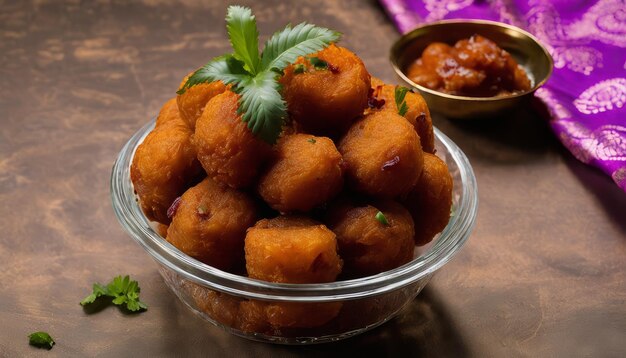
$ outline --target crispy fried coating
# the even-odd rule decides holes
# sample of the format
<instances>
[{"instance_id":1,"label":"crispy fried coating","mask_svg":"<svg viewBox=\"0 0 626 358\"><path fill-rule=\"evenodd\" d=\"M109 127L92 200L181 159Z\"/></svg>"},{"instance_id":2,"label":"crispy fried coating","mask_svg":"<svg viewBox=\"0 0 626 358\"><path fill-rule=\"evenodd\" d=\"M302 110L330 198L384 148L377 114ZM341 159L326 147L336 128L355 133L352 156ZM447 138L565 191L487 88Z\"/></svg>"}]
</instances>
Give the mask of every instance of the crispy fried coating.
<instances>
[{"instance_id":1,"label":"crispy fried coating","mask_svg":"<svg viewBox=\"0 0 626 358\"><path fill-rule=\"evenodd\" d=\"M183 119L188 125L191 130L194 131L197 120L202 114L208 102L215 96L227 90L227 87L220 81L214 81L216 82L198 84L187 89L183 94L177 95L176 100L180 114ZM188 78L194 73L192 72L184 78L179 87L181 89L186 82Z\"/></svg>"},{"instance_id":2,"label":"crispy fried coating","mask_svg":"<svg viewBox=\"0 0 626 358\"><path fill-rule=\"evenodd\" d=\"M270 302L252 300L241 303L239 313L239 323L241 331L250 332L271 332L286 328L310 328L322 326L337 316L342 306L342 302L325 302L321 303L311 302Z\"/></svg>"},{"instance_id":3,"label":"crispy fried coating","mask_svg":"<svg viewBox=\"0 0 626 358\"><path fill-rule=\"evenodd\" d=\"M287 104L290 117L299 123L306 132L325 136L335 137L342 134L361 113L367 105L368 92L370 87L370 76L361 60L355 54L348 50L334 45L328 47L306 58L301 57L294 64L287 67L283 77L279 80L283 86L282 93ZM311 57L318 58L329 64L325 70L317 68L309 61Z\"/></svg>"},{"instance_id":4,"label":"crispy fried coating","mask_svg":"<svg viewBox=\"0 0 626 358\"><path fill-rule=\"evenodd\" d=\"M247 231L245 248L246 254L246 268L250 277L272 282L291 283L321 283L334 281L341 271L342 262L337 253L337 243L334 234L323 225L305 216L280 216L273 219L263 219ZM240 306L240 326L243 331L257 331L267 329L269 325L272 329L288 328L302 328L315 327L325 324L337 315L341 308L341 302L321 303L301 303L267 302L250 300Z\"/></svg>"},{"instance_id":5,"label":"crispy fried coating","mask_svg":"<svg viewBox=\"0 0 626 358\"><path fill-rule=\"evenodd\" d=\"M411 213L416 226L415 239L415 243L419 246L429 243L437 233L441 232L445 228L449 221L452 202L452 197L453 181L446 164L437 156L426 153L424 156L424 167L421 176L416 185L403 201L403 203Z\"/></svg>"},{"instance_id":6,"label":"crispy fried coating","mask_svg":"<svg viewBox=\"0 0 626 358\"><path fill-rule=\"evenodd\" d=\"M403 206L394 201L388 200L381 201L360 207L349 200L343 198L332 205L327 214L326 222L337 236L339 252L344 261L344 271L348 277L360 277L377 274L400 266L412 260L414 249L414 224L410 214ZM389 225L377 221L376 216L379 211L383 213Z\"/></svg>"},{"instance_id":7,"label":"crispy fried coating","mask_svg":"<svg viewBox=\"0 0 626 358\"><path fill-rule=\"evenodd\" d=\"M410 91L406 93L404 100L408 109L403 116L412 124L420 138L422 150L427 153L435 153L434 140L434 135L431 115L425 100L420 94ZM376 78L372 77L372 96L379 101L383 100L379 109L394 111L398 113L399 109L395 99L395 93L397 85L386 84Z\"/></svg>"},{"instance_id":8,"label":"crispy fried coating","mask_svg":"<svg viewBox=\"0 0 626 358\"><path fill-rule=\"evenodd\" d=\"M167 240L186 254L216 268L228 271L233 269L243 262L243 248L246 229L254 223L257 215L254 201L246 194L231 188L210 178L205 178L202 182L186 191L170 211L173 215L172 221L167 232Z\"/></svg>"},{"instance_id":9,"label":"crispy fried coating","mask_svg":"<svg viewBox=\"0 0 626 358\"><path fill-rule=\"evenodd\" d=\"M408 193L417 181L421 172L423 164L423 152L420 145L420 139L412 125L402 117L392 111L376 111L366 115L361 121L354 123L341 141L338 147L345 164L346 179L358 191L375 197L392 198L402 194Z\"/></svg>"},{"instance_id":10,"label":"crispy fried coating","mask_svg":"<svg viewBox=\"0 0 626 358\"><path fill-rule=\"evenodd\" d=\"M229 294L207 288L187 280L182 280L181 285L181 290L191 297L200 311L204 313L214 320L227 326L236 326L239 320L239 307L243 299Z\"/></svg>"},{"instance_id":11,"label":"crispy fried coating","mask_svg":"<svg viewBox=\"0 0 626 358\"><path fill-rule=\"evenodd\" d=\"M237 112L238 104L238 95L230 91L225 91L209 101L202 115L197 122L193 140L198 152L198 159L209 176L234 188L248 187L255 182L262 166L271 153L271 146L252 134Z\"/></svg>"},{"instance_id":12,"label":"crispy fried coating","mask_svg":"<svg viewBox=\"0 0 626 358\"><path fill-rule=\"evenodd\" d=\"M286 136L280 140L277 146L275 158L266 172L259 181L258 191L262 198L273 208L281 212L306 212L334 197L343 187L343 175L341 166L342 158L331 139L304 134L295 134Z\"/></svg>"},{"instance_id":13,"label":"crispy fried coating","mask_svg":"<svg viewBox=\"0 0 626 358\"><path fill-rule=\"evenodd\" d=\"M291 226L286 222L271 224L272 220L262 220L256 225L248 230L245 239L245 247L246 267L249 277L271 282L292 283L321 283L334 281L341 271L342 262L337 253L337 242L334 233L321 224Z\"/></svg>"},{"instance_id":14,"label":"crispy fried coating","mask_svg":"<svg viewBox=\"0 0 626 358\"><path fill-rule=\"evenodd\" d=\"M155 221L165 224L169 224L170 220L167 215L167 211L173 201L192 185L198 182L204 174L200 165L196 158L196 151L191 142L191 132L179 115L175 99L170 99L163 107L157 119L155 127L138 147L134 155L130 170L130 175L143 212L149 220Z\"/></svg>"}]
</instances>

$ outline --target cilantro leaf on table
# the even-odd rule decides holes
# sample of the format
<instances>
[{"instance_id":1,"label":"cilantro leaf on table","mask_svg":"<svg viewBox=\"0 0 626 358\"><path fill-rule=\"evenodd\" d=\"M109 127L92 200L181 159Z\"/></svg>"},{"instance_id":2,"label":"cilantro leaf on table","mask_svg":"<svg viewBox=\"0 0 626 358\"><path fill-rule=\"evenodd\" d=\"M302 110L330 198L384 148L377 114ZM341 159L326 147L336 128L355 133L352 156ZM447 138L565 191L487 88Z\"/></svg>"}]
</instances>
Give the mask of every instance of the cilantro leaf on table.
<instances>
[{"instance_id":1,"label":"cilantro leaf on table","mask_svg":"<svg viewBox=\"0 0 626 358\"><path fill-rule=\"evenodd\" d=\"M98 283L93 284L93 292L82 300L80 303L83 306L94 303L99 297L103 297L112 298L111 302L116 305L121 306L125 305L126 309L132 312L136 312L142 310L147 310L147 305L139 299L140 288L138 282L130 279L131 278L127 275L123 277L121 275L116 277L109 283L105 286Z\"/></svg>"},{"instance_id":2,"label":"cilantro leaf on table","mask_svg":"<svg viewBox=\"0 0 626 358\"><path fill-rule=\"evenodd\" d=\"M44 348L50 350L55 344L54 340L47 332L40 331L32 333L28 336L29 340L29 344L36 347L40 348Z\"/></svg>"},{"instance_id":3,"label":"cilantro leaf on table","mask_svg":"<svg viewBox=\"0 0 626 358\"><path fill-rule=\"evenodd\" d=\"M409 90L408 88L401 86L397 86L395 89L395 102L398 109L398 114L402 116L404 116L408 110L408 106L405 100L406 95Z\"/></svg>"},{"instance_id":4,"label":"cilantro leaf on table","mask_svg":"<svg viewBox=\"0 0 626 358\"><path fill-rule=\"evenodd\" d=\"M254 135L271 144L275 143L281 131L283 123L287 115L286 105L280 93L280 87L277 77L282 74L285 67L292 63L299 57L314 53L339 40L341 35L337 32L305 23L299 24L293 27L289 25L269 38L260 55L258 44L258 32L255 17L249 8L238 6L230 6L227 11L226 26L233 53L215 58L191 75L177 93L182 94L191 87L203 83L218 81L232 85L232 90L241 95L238 111Z\"/></svg>"}]
</instances>

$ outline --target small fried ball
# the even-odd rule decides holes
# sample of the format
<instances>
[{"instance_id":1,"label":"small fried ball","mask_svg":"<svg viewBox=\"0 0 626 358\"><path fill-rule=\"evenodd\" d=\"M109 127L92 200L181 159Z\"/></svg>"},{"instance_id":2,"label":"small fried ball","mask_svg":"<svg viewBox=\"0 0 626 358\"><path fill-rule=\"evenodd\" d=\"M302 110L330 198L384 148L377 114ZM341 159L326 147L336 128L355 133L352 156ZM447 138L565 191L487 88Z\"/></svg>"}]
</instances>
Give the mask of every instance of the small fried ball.
<instances>
[{"instance_id":1,"label":"small fried ball","mask_svg":"<svg viewBox=\"0 0 626 358\"><path fill-rule=\"evenodd\" d=\"M279 80L283 86L282 93L287 105L290 117L299 123L305 131L313 134L334 137L342 134L367 106L368 94L370 87L370 76L360 58L350 51L341 47L330 45L329 47L309 56L299 58L294 64L286 67L284 76ZM310 58L320 59L328 64L325 68Z\"/></svg>"},{"instance_id":2,"label":"small fried ball","mask_svg":"<svg viewBox=\"0 0 626 358\"><path fill-rule=\"evenodd\" d=\"M416 226L415 241L416 245L420 246L428 243L433 239L436 234L441 232L449 222L452 203L452 195L453 181L447 166L441 159L434 155L426 153L424 156L424 167L421 175L416 185L403 201L403 203L411 213Z\"/></svg>"},{"instance_id":3,"label":"small fried ball","mask_svg":"<svg viewBox=\"0 0 626 358\"><path fill-rule=\"evenodd\" d=\"M240 330L248 332L271 332L282 329L289 328L310 328L322 326L337 316L342 307L342 302L324 302L320 303L312 302L270 302L251 300L241 303L239 313L240 321Z\"/></svg>"},{"instance_id":4,"label":"small fried ball","mask_svg":"<svg viewBox=\"0 0 626 358\"><path fill-rule=\"evenodd\" d=\"M417 181L421 172L423 164L423 152L420 145L420 139L412 125L398 114L391 111L376 111L366 115L362 120L353 124L346 135L342 138L338 148L343 157L345 165L346 178L358 191L376 197L393 198L399 195L408 193Z\"/></svg>"},{"instance_id":5,"label":"small fried ball","mask_svg":"<svg viewBox=\"0 0 626 358\"><path fill-rule=\"evenodd\" d=\"M180 114L183 119L188 125L193 132L195 129L196 122L203 112L208 102L215 96L227 90L227 87L220 81L214 81L216 82L198 84L191 87L187 88L183 94L177 95L176 100ZM189 78L193 73L190 74L184 78L178 89L182 88Z\"/></svg>"},{"instance_id":6,"label":"small fried ball","mask_svg":"<svg viewBox=\"0 0 626 358\"><path fill-rule=\"evenodd\" d=\"M407 106L407 111L403 116L412 124L420 138L422 150L427 153L435 153L433 125L430 112L424 99L420 94L410 91L406 93L404 100ZM384 102L379 109L395 111L397 114L399 109L395 99L396 89L400 86L386 84L373 76L372 81L373 97Z\"/></svg>"},{"instance_id":7,"label":"small fried ball","mask_svg":"<svg viewBox=\"0 0 626 358\"><path fill-rule=\"evenodd\" d=\"M295 211L306 212L321 204L325 203L337 194L343 186L343 177L341 165L342 159L332 140L326 137L317 137L305 134L295 134L286 136L280 140L277 146L275 158L268 170L261 178L258 187L258 191L262 198L273 208L281 212L290 212Z\"/></svg>"},{"instance_id":8,"label":"small fried ball","mask_svg":"<svg viewBox=\"0 0 626 358\"><path fill-rule=\"evenodd\" d=\"M238 104L238 95L230 91L225 91L209 101L202 115L197 122L193 140L198 152L198 159L209 176L234 188L241 188L250 186L257 179L260 169L271 153L271 146L252 134L237 112Z\"/></svg>"},{"instance_id":9,"label":"small fried ball","mask_svg":"<svg viewBox=\"0 0 626 358\"><path fill-rule=\"evenodd\" d=\"M195 303L198 309L216 321L227 326L235 326L239 320L239 307L243 299L223 292L213 290L208 288L186 280L181 280L181 289L189 295Z\"/></svg>"},{"instance_id":10,"label":"small fried ball","mask_svg":"<svg viewBox=\"0 0 626 358\"><path fill-rule=\"evenodd\" d=\"M254 201L246 194L233 189L210 178L206 178L202 182L186 191L170 210L174 216L168 229L166 239L176 247L188 255L216 268L228 271L233 269L243 262L243 248L246 229L255 223L256 215L256 207Z\"/></svg>"},{"instance_id":11,"label":"small fried ball","mask_svg":"<svg viewBox=\"0 0 626 358\"><path fill-rule=\"evenodd\" d=\"M341 271L342 262L337 253L337 243L335 234L323 225L318 223L313 225L281 226L273 227L272 220L261 220L261 221L247 231L245 242L245 249L246 267L249 277L271 282L292 283L321 283L334 281ZM290 225L287 223L282 223L278 225Z\"/></svg>"},{"instance_id":12,"label":"small fried ball","mask_svg":"<svg viewBox=\"0 0 626 358\"><path fill-rule=\"evenodd\" d=\"M138 147L134 155L130 170L130 175L143 212L149 220L156 221L163 224L169 224L171 221L166 212L174 200L182 194L185 190L199 181L204 174L196 156L196 151L191 142L191 132L179 115L175 99L171 99L163 107L157 119L157 123L155 127Z\"/></svg>"},{"instance_id":13,"label":"small fried ball","mask_svg":"<svg viewBox=\"0 0 626 358\"><path fill-rule=\"evenodd\" d=\"M346 199L338 200L329 210L326 222L337 236L339 252L344 261L344 272L350 277L360 277L372 275L396 268L412 260L414 251L414 224L410 214L403 206L394 201L387 200L364 206L358 206ZM376 218L380 211L386 221Z\"/></svg>"}]
</instances>

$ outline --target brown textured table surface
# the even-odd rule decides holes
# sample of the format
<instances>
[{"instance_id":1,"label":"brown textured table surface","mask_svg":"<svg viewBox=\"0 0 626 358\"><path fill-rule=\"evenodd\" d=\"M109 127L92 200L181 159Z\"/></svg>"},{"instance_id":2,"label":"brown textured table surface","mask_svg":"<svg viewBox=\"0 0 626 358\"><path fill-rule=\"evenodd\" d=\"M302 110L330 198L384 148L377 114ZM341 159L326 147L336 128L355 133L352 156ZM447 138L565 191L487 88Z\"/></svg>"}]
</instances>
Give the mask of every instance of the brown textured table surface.
<instances>
[{"instance_id":1,"label":"brown textured table surface","mask_svg":"<svg viewBox=\"0 0 626 358\"><path fill-rule=\"evenodd\" d=\"M189 0L99 1L0 1L0 356L297 356L337 355L486 356L626 356L626 196L603 174L576 161L557 141L537 114L521 109L506 119L489 123L455 123L444 118L435 118L436 125L462 147L474 166L480 189L479 217L474 233L457 258L436 275L421 295L394 320L371 332L340 343L309 347L272 346L231 336L194 316L167 290L149 256L124 233L114 217L109 197L109 176L112 163L125 141L158 111L161 104L172 96L181 78L192 69L228 49L224 27L225 3ZM388 59L388 50L397 33L374 1L320 0L289 5L279 1L240 1L253 7L264 35L288 22L309 21L344 32L343 44L359 54L372 73L388 81L395 80ZM78 304L95 281L106 281L119 273L129 273L141 283L143 298L151 308L141 315L125 315L113 307L88 316ZM28 347L26 335L35 330L48 330L58 342L50 352Z\"/></svg>"}]
</instances>

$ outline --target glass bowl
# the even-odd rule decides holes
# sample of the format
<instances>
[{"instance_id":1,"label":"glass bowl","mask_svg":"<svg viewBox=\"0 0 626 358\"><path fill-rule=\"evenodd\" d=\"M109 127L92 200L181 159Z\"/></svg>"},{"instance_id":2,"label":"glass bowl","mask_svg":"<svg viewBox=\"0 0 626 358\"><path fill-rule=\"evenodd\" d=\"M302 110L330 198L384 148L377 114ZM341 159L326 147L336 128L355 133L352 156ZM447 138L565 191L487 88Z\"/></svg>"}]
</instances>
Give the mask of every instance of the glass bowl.
<instances>
[{"instance_id":1,"label":"glass bowl","mask_svg":"<svg viewBox=\"0 0 626 358\"><path fill-rule=\"evenodd\" d=\"M261 281L225 272L202 263L188 256L162 238L143 214L138 204L130 178L130 165L136 148L155 125L153 120L135 133L122 149L112 169L111 194L114 211L120 223L130 236L146 250L159 265L159 271L169 288L197 315L233 334L254 340L285 344L309 344L335 341L353 336L374 328L392 318L422 290L434 273L450 260L460 249L470 235L475 223L478 204L476 179L466 155L447 137L435 128L437 155L448 164L454 183L452 216L448 225L430 244L416 249L412 261L398 268L369 277L323 284L280 284Z\"/></svg>"}]
</instances>

